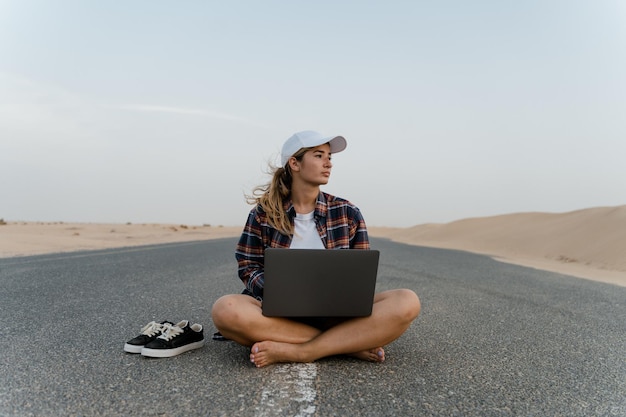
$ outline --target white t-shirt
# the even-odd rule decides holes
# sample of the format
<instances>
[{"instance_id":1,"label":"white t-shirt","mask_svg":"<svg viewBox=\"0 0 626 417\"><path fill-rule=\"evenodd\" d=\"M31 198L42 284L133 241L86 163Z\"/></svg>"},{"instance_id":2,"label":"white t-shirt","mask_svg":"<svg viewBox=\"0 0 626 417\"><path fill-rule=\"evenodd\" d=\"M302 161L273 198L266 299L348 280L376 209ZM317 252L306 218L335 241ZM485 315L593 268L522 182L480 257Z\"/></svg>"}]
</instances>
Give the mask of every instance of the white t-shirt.
<instances>
[{"instance_id":1,"label":"white t-shirt","mask_svg":"<svg viewBox=\"0 0 626 417\"><path fill-rule=\"evenodd\" d=\"M314 211L306 214L296 213L296 216L294 220L295 228L294 235L291 243L290 248L295 249L323 249L325 248L317 230L314 219Z\"/></svg>"}]
</instances>

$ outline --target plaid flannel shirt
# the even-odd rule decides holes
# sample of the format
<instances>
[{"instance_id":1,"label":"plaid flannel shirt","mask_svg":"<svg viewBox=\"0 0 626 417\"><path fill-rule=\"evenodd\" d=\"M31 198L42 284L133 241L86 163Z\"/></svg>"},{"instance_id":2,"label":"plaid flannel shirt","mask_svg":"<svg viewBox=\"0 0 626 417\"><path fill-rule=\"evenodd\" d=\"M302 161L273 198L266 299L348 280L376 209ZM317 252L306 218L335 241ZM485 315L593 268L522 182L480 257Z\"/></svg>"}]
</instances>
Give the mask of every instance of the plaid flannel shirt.
<instances>
[{"instance_id":1,"label":"plaid flannel shirt","mask_svg":"<svg viewBox=\"0 0 626 417\"><path fill-rule=\"evenodd\" d=\"M264 281L264 250L269 247L276 248L289 248L292 240L292 235L285 235L269 225L267 215L261 207L257 206L250 211L247 222L236 248L236 257L238 264L238 273L245 286L243 293L262 300ZM365 221L359 209L348 201L320 191L317 200L314 215L315 225L326 249L370 249ZM295 209L291 201L286 201L284 207L293 223L295 216Z\"/></svg>"}]
</instances>

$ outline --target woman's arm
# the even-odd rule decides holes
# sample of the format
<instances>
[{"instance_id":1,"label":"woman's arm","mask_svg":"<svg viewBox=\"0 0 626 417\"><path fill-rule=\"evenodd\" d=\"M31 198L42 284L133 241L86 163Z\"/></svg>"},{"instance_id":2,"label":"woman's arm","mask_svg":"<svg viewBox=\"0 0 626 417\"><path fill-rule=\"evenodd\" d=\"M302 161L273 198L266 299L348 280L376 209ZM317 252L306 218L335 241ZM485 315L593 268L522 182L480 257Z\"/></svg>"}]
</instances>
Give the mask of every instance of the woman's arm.
<instances>
[{"instance_id":1,"label":"woman's arm","mask_svg":"<svg viewBox=\"0 0 626 417\"><path fill-rule=\"evenodd\" d=\"M367 229L365 221L359 209L352 205L352 214L349 221L350 233L350 249L370 249L370 247Z\"/></svg>"},{"instance_id":2,"label":"woman's arm","mask_svg":"<svg viewBox=\"0 0 626 417\"><path fill-rule=\"evenodd\" d=\"M259 221L256 208L249 213L247 222L237 245L235 257L238 263L238 274L245 286L246 290L256 298L261 299L263 295L264 277L264 251L265 249L262 236L262 227Z\"/></svg>"}]
</instances>

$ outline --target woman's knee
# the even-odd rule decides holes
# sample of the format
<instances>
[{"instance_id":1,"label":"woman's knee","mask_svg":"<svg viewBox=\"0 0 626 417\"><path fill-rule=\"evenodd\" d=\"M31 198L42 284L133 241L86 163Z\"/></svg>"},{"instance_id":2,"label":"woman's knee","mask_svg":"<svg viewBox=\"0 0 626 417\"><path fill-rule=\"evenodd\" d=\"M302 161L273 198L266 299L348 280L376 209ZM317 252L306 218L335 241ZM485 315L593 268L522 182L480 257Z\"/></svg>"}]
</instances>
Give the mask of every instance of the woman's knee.
<instances>
[{"instance_id":1,"label":"woman's knee","mask_svg":"<svg viewBox=\"0 0 626 417\"><path fill-rule=\"evenodd\" d=\"M382 303L379 305L384 306L384 309L395 316L394 320L405 323L410 323L420 314L421 308L420 300L415 292L408 289L393 289L376 294L375 299L375 303Z\"/></svg>"},{"instance_id":2,"label":"woman's knee","mask_svg":"<svg viewBox=\"0 0 626 417\"><path fill-rule=\"evenodd\" d=\"M236 316L237 310L236 306L238 303L235 295L225 295L216 300L212 307L212 319L215 325L219 328L223 324L227 322L232 321L233 316Z\"/></svg>"},{"instance_id":3,"label":"woman's knee","mask_svg":"<svg viewBox=\"0 0 626 417\"><path fill-rule=\"evenodd\" d=\"M212 310L212 320L218 329L229 328L238 328L248 326L250 321L255 317L256 312L260 312L260 302L253 298L247 295L237 294L231 294L220 297L213 305Z\"/></svg>"},{"instance_id":4,"label":"woman's knee","mask_svg":"<svg viewBox=\"0 0 626 417\"><path fill-rule=\"evenodd\" d=\"M399 306L399 312L404 320L411 322L417 318L421 311L421 303L417 294L413 291L409 289L399 289L395 291L396 305Z\"/></svg>"}]
</instances>

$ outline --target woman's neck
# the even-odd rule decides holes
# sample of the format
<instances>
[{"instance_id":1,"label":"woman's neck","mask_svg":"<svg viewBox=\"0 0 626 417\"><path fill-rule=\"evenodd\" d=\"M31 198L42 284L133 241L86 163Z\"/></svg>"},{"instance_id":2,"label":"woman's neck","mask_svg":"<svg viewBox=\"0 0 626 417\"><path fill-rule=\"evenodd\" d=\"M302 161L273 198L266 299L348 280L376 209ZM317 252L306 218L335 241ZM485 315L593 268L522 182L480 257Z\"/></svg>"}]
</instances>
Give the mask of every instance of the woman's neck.
<instances>
[{"instance_id":1,"label":"woman's neck","mask_svg":"<svg viewBox=\"0 0 626 417\"><path fill-rule=\"evenodd\" d=\"M303 214L309 213L315 209L317 198L320 192L319 187L294 187L291 191L291 197L296 213Z\"/></svg>"}]
</instances>

